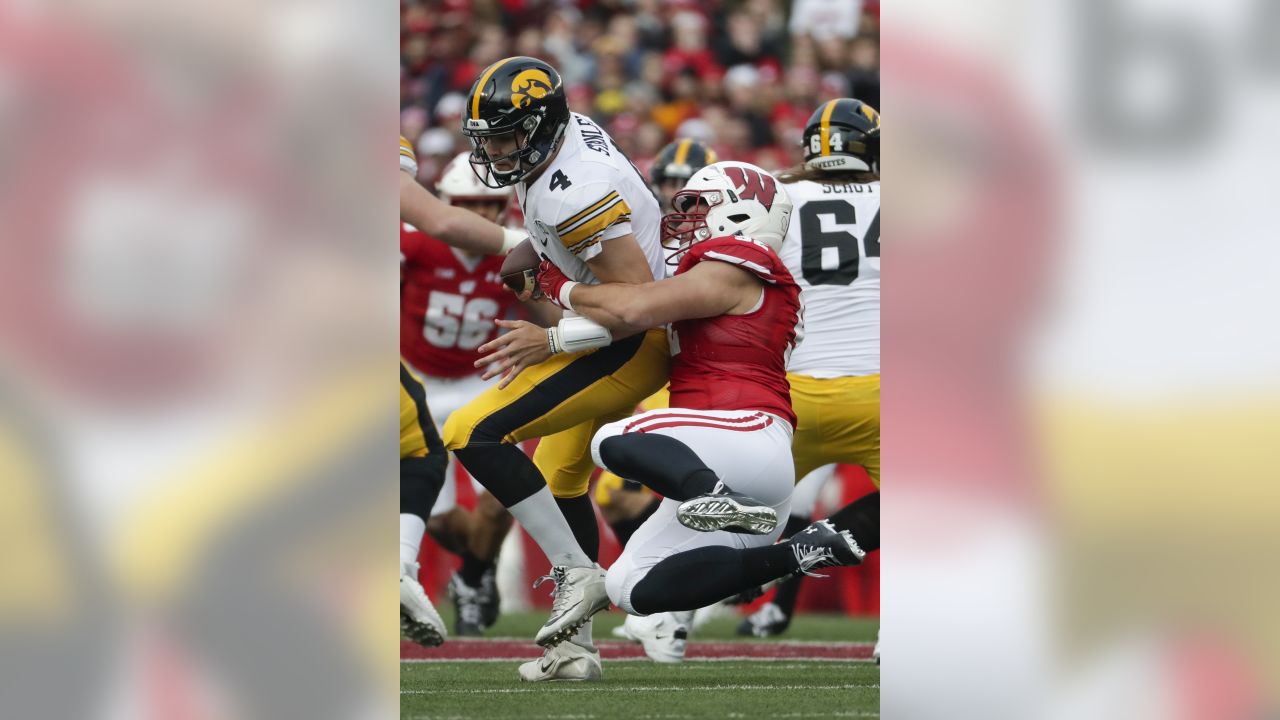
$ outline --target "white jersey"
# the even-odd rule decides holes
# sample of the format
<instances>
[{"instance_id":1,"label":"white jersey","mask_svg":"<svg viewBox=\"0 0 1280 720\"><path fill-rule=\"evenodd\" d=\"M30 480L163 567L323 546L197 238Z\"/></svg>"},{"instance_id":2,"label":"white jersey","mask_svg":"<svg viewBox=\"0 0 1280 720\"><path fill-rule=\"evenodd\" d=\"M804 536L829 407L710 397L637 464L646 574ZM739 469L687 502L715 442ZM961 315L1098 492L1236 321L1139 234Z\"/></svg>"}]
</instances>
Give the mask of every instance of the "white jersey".
<instances>
[{"instance_id":1,"label":"white jersey","mask_svg":"<svg viewBox=\"0 0 1280 720\"><path fill-rule=\"evenodd\" d=\"M821 378L874 375L880 373L880 182L837 184L803 181L785 186L795 207L780 256L801 288L804 311L805 337L790 356L788 372Z\"/></svg>"},{"instance_id":2,"label":"white jersey","mask_svg":"<svg viewBox=\"0 0 1280 720\"><path fill-rule=\"evenodd\" d=\"M662 279L666 273L662 249L659 242L661 214L658 203L638 170L614 143L611 137L592 120L576 113L571 113L559 153L532 183L519 182L515 189L525 217L525 226L537 248L544 253L572 280L590 283L600 282L584 263L600 253L604 242L629 234L634 234L655 278Z\"/></svg>"}]
</instances>

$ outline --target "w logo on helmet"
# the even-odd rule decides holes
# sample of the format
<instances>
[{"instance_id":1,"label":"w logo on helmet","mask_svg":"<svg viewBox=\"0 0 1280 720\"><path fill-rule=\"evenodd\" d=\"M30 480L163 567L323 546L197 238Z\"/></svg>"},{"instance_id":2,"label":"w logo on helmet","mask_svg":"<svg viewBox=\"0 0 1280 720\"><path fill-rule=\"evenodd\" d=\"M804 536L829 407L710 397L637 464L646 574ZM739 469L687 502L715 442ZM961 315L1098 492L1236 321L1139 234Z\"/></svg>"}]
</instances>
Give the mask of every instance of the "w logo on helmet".
<instances>
[{"instance_id":1,"label":"w logo on helmet","mask_svg":"<svg viewBox=\"0 0 1280 720\"><path fill-rule=\"evenodd\" d=\"M770 175L760 173L750 169L736 166L730 166L723 169L726 175L734 185L742 199L747 200L755 199L761 203L767 211L771 210L777 190L775 179Z\"/></svg>"},{"instance_id":2,"label":"w logo on helmet","mask_svg":"<svg viewBox=\"0 0 1280 720\"><path fill-rule=\"evenodd\" d=\"M521 71L513 79L511 85L511 102L516 109L525 109L536 100L544 98L554 90L551 83L551 78L544 70L534 68Z\"/></svg>"}]
</instances>

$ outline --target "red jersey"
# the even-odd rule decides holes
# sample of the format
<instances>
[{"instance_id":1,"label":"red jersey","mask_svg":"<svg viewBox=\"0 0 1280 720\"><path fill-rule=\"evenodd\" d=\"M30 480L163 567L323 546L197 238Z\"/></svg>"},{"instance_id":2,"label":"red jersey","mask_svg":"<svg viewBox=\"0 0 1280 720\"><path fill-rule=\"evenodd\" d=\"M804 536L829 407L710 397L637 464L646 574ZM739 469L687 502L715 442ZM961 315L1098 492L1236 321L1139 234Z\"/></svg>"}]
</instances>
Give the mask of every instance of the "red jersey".
<instances>
[{"instance_id":1,"label":"red jersey","mask_svg":"<svg viewBox=\"0 0 1280 720\"><path fill-rule=\"evenodd\" d=\"M759 242L726 236L696 243L681 259L675 274L684 273L701 261L726 261L752 273L765 282L762 302L752 313L677 321L669 328L673 358L670 376L671 406L704 410L757 410L771 413L796 425L786 373L787 358L802 336L802 309L799 288L776 253Z\"/></svg>"},{"instance_id":2,"label":"red jersey","mask_svg":"<svg viewBox=\"0 0 1280 720\"><path fill-rule=\"evenodd\" d=\"M400 243L402 260L400 348L402 356L416 369L427 376L439 378L459 378L479 372L473 364L480 356L476 348L497 336L496 318L506 317L518 302L514 294L504 289L500 281L501 256L471 257L403 223Z\"/></svg>"}]
</instances>

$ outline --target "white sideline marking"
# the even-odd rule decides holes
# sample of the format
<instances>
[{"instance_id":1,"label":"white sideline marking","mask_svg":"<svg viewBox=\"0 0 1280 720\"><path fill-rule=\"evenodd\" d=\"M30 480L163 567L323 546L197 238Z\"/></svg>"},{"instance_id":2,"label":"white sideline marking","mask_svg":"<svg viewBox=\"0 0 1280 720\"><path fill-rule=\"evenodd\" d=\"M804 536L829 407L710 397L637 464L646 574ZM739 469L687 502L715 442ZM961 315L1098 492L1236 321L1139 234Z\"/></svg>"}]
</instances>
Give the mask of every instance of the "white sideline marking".
<instances>
[{"instance_id":1,"label":"white sideline marking","mask_svg":"<svg viewBox=\"0 0 1280 720\"><path fill-rule=\"evenodd\" d=\"M879 683L869 684L804 685L711 685L674 687L670 686L623 686L576 688L564 688L558 687L552 692L563 693L605 693L609 692L623 693L681 690L706 691L735 690L747 691L766 690L770 691L789 690L827 690L880 689ZM527 688L450 689L436 690L402 690L400 695L473 694L491 694L495 693L516 694L545 692L545 687Z\"/></svg>"}]
</instances>

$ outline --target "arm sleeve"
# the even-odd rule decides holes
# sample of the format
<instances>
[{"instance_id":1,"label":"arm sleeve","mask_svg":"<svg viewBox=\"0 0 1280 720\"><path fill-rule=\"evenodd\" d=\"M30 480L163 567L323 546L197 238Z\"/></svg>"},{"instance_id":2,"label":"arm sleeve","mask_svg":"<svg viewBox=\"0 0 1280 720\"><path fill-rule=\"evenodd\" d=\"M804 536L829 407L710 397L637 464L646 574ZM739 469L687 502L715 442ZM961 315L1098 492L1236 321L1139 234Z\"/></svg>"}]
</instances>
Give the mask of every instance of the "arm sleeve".
<instances>
[{"instance_id":1,"label":"arm sleeve","mask_svg":"<svg viewBox=\"0 0 1280 720\"><path fill-rule=\"evenodd\" d=\"M401 134L400 139L400 169L411 174L412 176L417 177L418 171L418 165L413 147L405 137Z\"/></svg>"}]
</instances>

